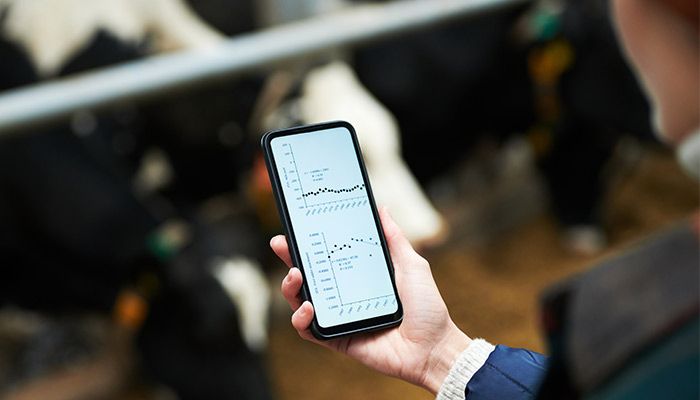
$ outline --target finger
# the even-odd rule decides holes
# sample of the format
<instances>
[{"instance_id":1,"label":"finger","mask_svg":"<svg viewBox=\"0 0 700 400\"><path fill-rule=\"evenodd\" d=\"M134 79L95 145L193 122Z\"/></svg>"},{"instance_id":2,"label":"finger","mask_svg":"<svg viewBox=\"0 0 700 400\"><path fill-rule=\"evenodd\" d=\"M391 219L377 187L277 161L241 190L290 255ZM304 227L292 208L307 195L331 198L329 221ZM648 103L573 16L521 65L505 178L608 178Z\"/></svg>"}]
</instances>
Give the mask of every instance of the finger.
<instances>
[{"instance_id":1,"label":"finger","mask_svg":"<svg viewBox=\"0 0 700 400\"><path fill-rule=\"evenodd\" d=\"M286 239L283 235L277 235L272 238L270 242L270 246L277 256L290 268L292 267L292 262L291 257Z\"/></svg>"},{"instance_id":2,"label":"finger","mask_svg":"<svg viewBox=\"0 0 700 400\"><path fill-rule=\"evenodd\" d=\"M392 259L396 261L399 265L407 257L416 253L412 246L399 227L390 215L386 206L381 206L379 212L382 225Z\"/></svg>"},{"instance_id":3,"label":"finger","mask_svg":"<svg viewBox=\"0 0 700 400\"><path fill-rule=\"evenodd\" d=\"M309 326L310 326L313 319L314 313L313 307L310 302L306 301L294 312L291 319L292 325L301 337L308 341L317 342L309 330Z\"/></svg>"},{"instance_id":4,"label":"finger","mask_svg":"<svg viewBox=\"0 0 700 400\"><path fill-rule=\"evenodd\" d=\"M301 303L299 295L303 280L300 270L298 268L292 267L283 280L281 286L281 292L293 311L296 311L300 307Z\"/></svg>"},{"instance_id":5,"label":"finger","mask_svg":"<svg viewBox=\"0 0 700 400\"><path fill-rule=\"evenodd\" d=\"M313 306L310 302L305 301L292 316L292 325L302 339L312 342L324 347L339 351L342 345L338 340L334 340L320 341L314 337L310 330L310 326L313 320L315 312Z\"/></svg>"}]
</instances>

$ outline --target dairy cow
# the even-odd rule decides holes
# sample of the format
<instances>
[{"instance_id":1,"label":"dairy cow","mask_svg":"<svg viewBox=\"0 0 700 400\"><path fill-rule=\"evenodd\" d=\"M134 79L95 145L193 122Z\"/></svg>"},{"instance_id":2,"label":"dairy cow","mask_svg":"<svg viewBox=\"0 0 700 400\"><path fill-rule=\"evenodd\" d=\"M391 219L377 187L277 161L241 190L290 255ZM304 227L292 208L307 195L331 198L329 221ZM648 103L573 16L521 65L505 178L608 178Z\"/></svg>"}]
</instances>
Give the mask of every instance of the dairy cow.
<instances>
[{"instance_id":1,"label":"dairy cow","mask_svg":"<svg viewBox=\"0 0 700 400\"><path fill-rule=\"evenodd\" d=\"M355 52L353 64L360 82L394 115L402 135L402 154L411 170L422 184L426 184L457 165L483 141L498 142L515 134L530 133L536 125L548 125L547 148L539 154L538 164L548 185L554 212L568 236L573 249L585 253L600 251L605 242L600 212L607 185L604 170L621 136L628 133L644 140L651 137L648 104L634 76L624 60L611 25L607 2L598 0L573 1L546 1L504 9L436 28L410 34L360 48ZM555 43L571 52L571 59L546 86L538 82L534 64L537 55ZM530 26L542 25L540 34L524 34ZM543 107L559 111L542 111ZM549 104L541 104L544 96Z\"/></svg>"},{"instance_id":2,"label":"dairy cow","mask_svg":"<svg viewBox=\"0 0 700 400\"><path fill-rule=\"evenodd\" d=\"M146 370L156 379L172 387L181 398L198 398L211 387L216 398L265 398L271 396L259 353L265 346L269 289L260 269L264 241L258 241L257 224L241 212L210 204L208 198L237 189L237 178L252 155L246 139L237 129L245 123L260 80L256 79L144 106L124 105L98 114L87 111L75 113L70 121L0 140L0 263L3 272L1 303L57 312L76 310L110 311L122 286L137 284L143 273L159 276L160 288L152 298L148 317L140 330L138 343ZM0 89L5 90L147 56L155 52L215 45L225 37L179 0L83 1L5 0L0 1ZM168 241L166 226L185 225L175 243ZM206 10L205 0L197 4Z\"/></svg>"}]
</instances>

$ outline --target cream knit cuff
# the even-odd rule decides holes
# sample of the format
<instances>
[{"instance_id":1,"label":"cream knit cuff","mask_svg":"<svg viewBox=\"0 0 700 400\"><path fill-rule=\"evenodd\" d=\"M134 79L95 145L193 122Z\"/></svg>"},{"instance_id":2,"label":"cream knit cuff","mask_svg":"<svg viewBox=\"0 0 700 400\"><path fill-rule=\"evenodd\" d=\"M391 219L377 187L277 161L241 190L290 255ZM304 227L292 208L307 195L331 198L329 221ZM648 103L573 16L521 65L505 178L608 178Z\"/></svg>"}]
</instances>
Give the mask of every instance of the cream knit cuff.
<instances>
[{"instance_id":1,"label":"cream knit cuff","mask_svg":"<svg viewBox=\"0 0 700 400\"><path fill-rule=\"evenodd\" d=\"M436 398L438 400L464 400L466 386L472 377L485 363L490 354L496 347L483 339L475 339L470 344L458 357L445 380L442 384Z\"/></svg>"}]
</instances>

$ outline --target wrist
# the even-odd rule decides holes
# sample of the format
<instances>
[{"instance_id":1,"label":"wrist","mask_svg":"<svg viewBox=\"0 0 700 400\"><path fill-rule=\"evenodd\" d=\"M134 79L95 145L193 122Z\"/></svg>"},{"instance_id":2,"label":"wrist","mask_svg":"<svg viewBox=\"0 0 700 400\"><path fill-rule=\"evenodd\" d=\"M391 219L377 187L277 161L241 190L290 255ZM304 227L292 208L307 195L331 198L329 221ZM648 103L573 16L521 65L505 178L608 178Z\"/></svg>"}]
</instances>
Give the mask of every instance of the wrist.
<instances>
[{"instance_id":1,"label":"wrist","mask_svg":"<svg viewBox=\"0 0 700 400\"><path fill-rule=\"evenodd\" d=\"M439 390L443 382L449 373L453 365L459 356L470 344L472 340L452 322L450 322L450 327L444 338L433 348L428 359L421 385L430 392L435 395Z\"/></svg>"}]
</instances>

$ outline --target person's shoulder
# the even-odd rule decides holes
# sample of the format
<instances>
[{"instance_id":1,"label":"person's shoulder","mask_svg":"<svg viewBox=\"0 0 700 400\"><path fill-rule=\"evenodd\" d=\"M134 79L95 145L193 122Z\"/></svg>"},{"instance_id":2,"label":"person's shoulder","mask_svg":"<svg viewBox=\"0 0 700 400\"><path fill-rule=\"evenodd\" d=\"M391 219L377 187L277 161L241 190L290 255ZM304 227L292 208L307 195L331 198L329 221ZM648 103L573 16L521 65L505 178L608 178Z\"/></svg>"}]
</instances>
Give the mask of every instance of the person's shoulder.
<instances>
[{"instance_id":1,"label":"person's shoulder","mask_svg":"<svg viewBox=\"0 0 700 400\"><path fill-rule=\"evenodd\" d=\"M597 267L552 288L545 294L543 316L552 358L551 365L541 390L541 398L562 398L562 394L573 393L579 396L605 391L631 371L637 371L635 376L646 376L653 379L626 381L626 393L634 393L652 381L656 387L679 388L681 382L674 378L663 384L668 365L683 365L690 374L677 374L668 376L689 376L698 373L698 343L697 339L698 313L697 293L700 292L698 238L689 223L682 223L639 242L614 256L603 261ZM691 384L697 389L696 380L690 380Z\"/></svg>"}]
</instances>

